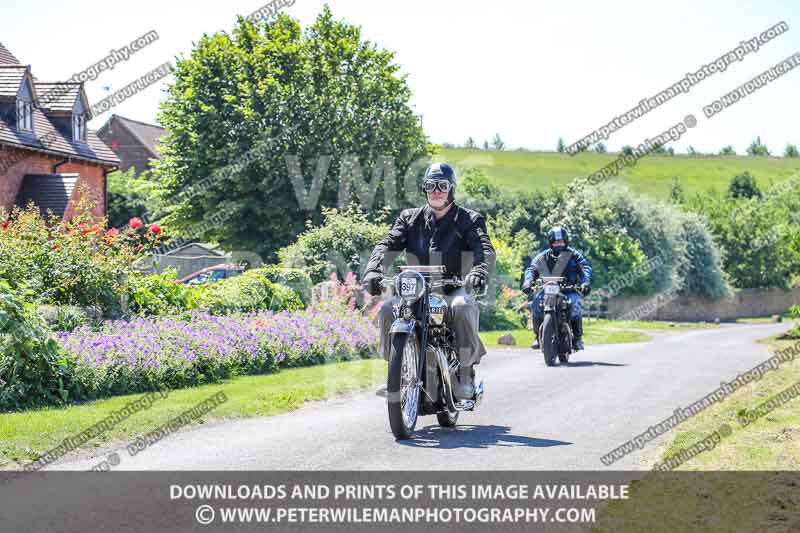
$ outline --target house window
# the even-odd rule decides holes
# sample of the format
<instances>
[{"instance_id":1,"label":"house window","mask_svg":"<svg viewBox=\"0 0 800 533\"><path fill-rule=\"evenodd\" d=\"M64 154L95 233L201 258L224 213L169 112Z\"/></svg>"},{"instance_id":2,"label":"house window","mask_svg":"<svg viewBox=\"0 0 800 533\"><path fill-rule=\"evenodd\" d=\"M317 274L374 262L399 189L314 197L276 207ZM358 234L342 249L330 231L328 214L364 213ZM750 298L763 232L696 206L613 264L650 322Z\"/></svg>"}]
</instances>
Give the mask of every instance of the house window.
<instances>
[{"instance_id":1,"label":"house window","mask_svg":"<svg viewBox=\"0 0 800 533\"><path fill-rule=\"evenodd\" d=\"M79 141L85 141L86 137L86 128L85 117L82 115L73 115L73 136L74 140Z\"/></svg>"},{"instance_id":2,"label":"house window","mask_svg":"<svg viewBox=\"0 0 800 533\"><path fill-rule=\"evenodd\" d=\"M18 129L22 130L31 131L33 130L33 121L32 106L31 102L22 99L18 99L17 104L17 121Z\"/></svg>"}]
</instances>

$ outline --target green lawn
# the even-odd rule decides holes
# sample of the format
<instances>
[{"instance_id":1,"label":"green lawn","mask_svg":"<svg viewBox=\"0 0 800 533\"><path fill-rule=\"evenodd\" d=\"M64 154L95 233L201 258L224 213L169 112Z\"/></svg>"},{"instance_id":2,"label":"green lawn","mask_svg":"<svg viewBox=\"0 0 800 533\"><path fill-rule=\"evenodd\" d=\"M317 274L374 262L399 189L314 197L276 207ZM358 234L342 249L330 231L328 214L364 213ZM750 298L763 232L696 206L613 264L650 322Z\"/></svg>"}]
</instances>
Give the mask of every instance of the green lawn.
<instances>
[{"instance_id":1,"label":"green lawn","mask_svg":"<svg viewBox=\"0 0 800 533\"><path fill-rule=\"evenodd\" d=\"M716 327L712 324L681 323L654 321L622 321L595 319L584 319L584 326L585 332L584 343L588 345L613 344L637 342L644 342L652 339L652 336L647 334L647 330L656 331L674 331L707 327ZM509 347L497 344L498 338L508 333L513 334L517 343L515 347L520 348L526 348L530 346L533 340L533 332L529 329L518 329L506 331L491 331L481 332L480 336L486 347Z\"/></svg>"},{"instance_id":2,"label":"green lawn","mask_svg":"<svg viewBox=\"0 0 800 533\"><path fill-rule=\"evenodd\" d=\"M756 177L762 189L767 188L772 180L778 181L787 178L800 168L800 159L773 157L720 156L696 157L679 155L675 156L648 156L639 160L635 166L625 168L617 179L629 184L633 190L664 199L668 197L673 177L678 177L687 194L715 188L720 191L726 189L732 177L746 170ZM444 149L438 159L450 162L463 172L467 168L473 167L482 168L495 183L509 189L522 191L543 190L553 185L564 185L576 177L591 174L613 161L618 154L583 153L573 156L552 152L492 151L461 149Z\"/></svg>"},{"instance_id":3,"label":"green lawn","mask_svg":"<svg viewBox=\"0 0 800 533\"><path fill-rule=\"evenodd\" d=\"M174 417L220 391L224 391L228 401L199 419L198 423L216 420L255 416L269 416L297 409L307 401L318 400L385 382L386 378L386 363L381 359L371 359L284 370L269 375L240 377L224 383L172 391L167 398L156 401L150 409L139 411L90 444L96 446L111 442L128 440L136 435L150 432ZM65 408L50 408L0 415L0 469L17 468L16 461L34 460L41 454L58 445L64 438L81 432L142 395L125 395Z\"/></svg>"}]
</instances>

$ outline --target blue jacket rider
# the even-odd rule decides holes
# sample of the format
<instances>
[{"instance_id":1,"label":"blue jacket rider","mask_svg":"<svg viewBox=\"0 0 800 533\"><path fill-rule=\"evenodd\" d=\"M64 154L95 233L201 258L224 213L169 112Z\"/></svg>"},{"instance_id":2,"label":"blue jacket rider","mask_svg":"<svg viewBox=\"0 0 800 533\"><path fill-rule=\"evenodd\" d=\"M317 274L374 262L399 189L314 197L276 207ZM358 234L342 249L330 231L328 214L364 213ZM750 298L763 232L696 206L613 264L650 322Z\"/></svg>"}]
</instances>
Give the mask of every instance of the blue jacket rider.
<instances>
[{"instance_id":1,"label":"blue jacket rider","mask_svg":"<svg viewBox=\"0 0 800 533\"><path fill-rule=\"evenodd\" d=\"M548 234L549 249L541 252L535 257L524 273L522 289L526 294L531 294L533 283L541 276L564 276L567 282L576 286L580 285L579 292L584 296L589 295L592 276L592 268L581 253L574 249L569 247L569 236L567 230L561 227L553 227ZM583 333L582 320L581 297L578 292L570 290L565 293L571 305L571 326L575 337L574 344L576 350L582 350L584 346L582 340ZM535 338L532 349L540 349L539 332L543 319L542 306L544 298L543 290L538 292L531 305ZM558 264L558 258L563 252L571 255L565 267L560 267L561 272L554 271Z\"/></svg>"}]
</instances>

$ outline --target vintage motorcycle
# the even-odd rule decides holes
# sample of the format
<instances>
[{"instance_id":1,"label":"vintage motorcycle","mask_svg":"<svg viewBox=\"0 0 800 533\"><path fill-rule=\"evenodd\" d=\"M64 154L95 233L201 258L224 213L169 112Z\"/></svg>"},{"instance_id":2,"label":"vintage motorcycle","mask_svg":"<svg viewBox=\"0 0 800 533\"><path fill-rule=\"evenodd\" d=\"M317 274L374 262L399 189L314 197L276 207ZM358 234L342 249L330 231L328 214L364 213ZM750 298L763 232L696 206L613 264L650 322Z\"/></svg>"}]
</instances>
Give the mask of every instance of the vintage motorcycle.
<instances>
[{"instance_id":1,"label":"vintage motorcycle","mask_svg":"<svg viewBox=\"0 0 800 533\"><path fill-rule=\"evenodd\" d=\"M484 392L484 386L482 381L477 385L475 398L468 400L458 400L453 394L453 384L459 367L458 348L453 330L448 325L448 302L435 292L447 287L461 287L465 284L458 278L443 278L444 266L400 266L401 272L392 279L383 280L384 287L391 287L400 301L393 308L395 319L390 330L391 346L387 382L387 401L390 426L396 439L401 440L411 438L419 416L435 414L441 427L452 427L456 425L460 412L474 410L481 402ZM485 296L485 291L474 296Z\"/></svg>"},{"instance_id":2,"label":"vintage motorcycle","mask_svg":"<svg viewBox=\"0 0 800 533\"><path fill-rule=\"evenodd\" d=\"M543 277L538 280L533 294L538 294L539 289L544 291L544 297L541 304L543 308L543 319L539 333L541 349L544 355L544 361L547 366L556 366L556 357L562 363L568 363L570 354L574 351L573 346L574 334L571 327L569 318L571 311L571 304L563 292L576 289L576 285L567 284L564 277Z\"/></svg>"}]
</instances>

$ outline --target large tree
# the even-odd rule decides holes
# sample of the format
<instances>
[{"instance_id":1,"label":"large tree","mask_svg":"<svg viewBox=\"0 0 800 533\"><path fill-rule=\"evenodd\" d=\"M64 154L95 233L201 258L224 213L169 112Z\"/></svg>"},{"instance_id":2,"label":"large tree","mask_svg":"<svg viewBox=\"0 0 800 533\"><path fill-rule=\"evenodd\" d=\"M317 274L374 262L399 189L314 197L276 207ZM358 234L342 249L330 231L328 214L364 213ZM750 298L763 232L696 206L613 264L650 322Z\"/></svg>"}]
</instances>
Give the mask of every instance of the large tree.
<instances>
[{"instance_id":1,"label":"large tree","mask_svg":"<svg viewBox=\"0 0 800 533\"><path fill-rule=\"evenodd\" d=\"M403 190L404 176L417 178L429 154L420 122L410 106L411 91L392 53L362 39L360 28L335 19L326 5L313 25L303 30L297 20L283 14L270 23L253 24L240 17L232 34L203 35L188 58L178 58L175 79L159 118L169 132L163 142L163 157L156 169L166 199L173 203L165 224L188 236L255 251L268 259L303 230L305 220L321 220L321 207L341 205L344 198L360 199L367 209L378 209L388 202L399 208L412 197ZM383 184L393 166L397 191L384 191ZM339 190L342 175L360 188ZM373 204L369 189L377 178L379 183Z\"/></svg>"}]
</instances>

